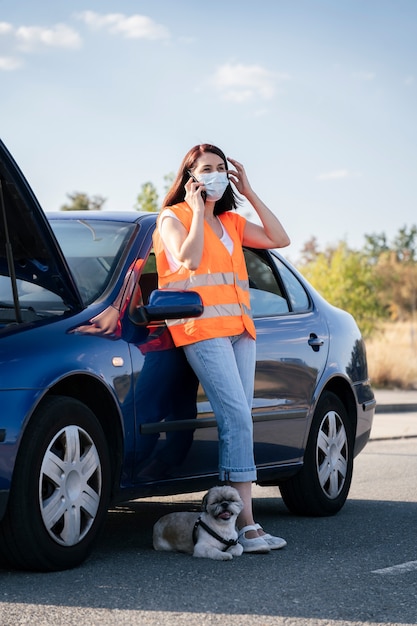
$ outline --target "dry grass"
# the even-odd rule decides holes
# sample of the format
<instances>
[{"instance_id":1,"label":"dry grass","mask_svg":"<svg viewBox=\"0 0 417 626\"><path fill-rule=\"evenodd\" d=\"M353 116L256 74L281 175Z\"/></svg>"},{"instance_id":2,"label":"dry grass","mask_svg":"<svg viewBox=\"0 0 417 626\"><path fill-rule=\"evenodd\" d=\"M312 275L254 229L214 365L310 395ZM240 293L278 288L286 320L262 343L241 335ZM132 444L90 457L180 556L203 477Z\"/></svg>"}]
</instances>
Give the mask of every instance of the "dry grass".
<instances>
[{"instance_id":1,"label":"dry grass","mask_svg":"<svg viewBox=\"0 0 417 626\"><path fill-rule=\"evenodd\" d=\"M376 388L417 389L417 322L391 322L384 325L380 332L366 342L369 372L372 384Z\"/></svg>"}]
</instances>

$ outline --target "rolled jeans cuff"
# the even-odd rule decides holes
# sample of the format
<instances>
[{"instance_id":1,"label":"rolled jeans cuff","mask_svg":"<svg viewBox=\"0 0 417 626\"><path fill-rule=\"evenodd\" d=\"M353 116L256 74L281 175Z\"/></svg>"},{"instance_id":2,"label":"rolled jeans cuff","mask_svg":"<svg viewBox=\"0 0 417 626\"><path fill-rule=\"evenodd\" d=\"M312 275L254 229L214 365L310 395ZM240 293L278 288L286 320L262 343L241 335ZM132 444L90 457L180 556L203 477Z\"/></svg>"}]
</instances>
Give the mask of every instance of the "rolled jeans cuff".
<instances>
[{"instance_id":1,"label":"rolled jeans cuff","mask_svg":"<svg viewBox=\"0 0 417 626\"><path fill-rule=\"evenodd\" d=\"M225 469L219 468L219 477L222 482L252 482L256 481L257 473L256 469L239 470L235 470Z\"/></svg>"}]
</instances>

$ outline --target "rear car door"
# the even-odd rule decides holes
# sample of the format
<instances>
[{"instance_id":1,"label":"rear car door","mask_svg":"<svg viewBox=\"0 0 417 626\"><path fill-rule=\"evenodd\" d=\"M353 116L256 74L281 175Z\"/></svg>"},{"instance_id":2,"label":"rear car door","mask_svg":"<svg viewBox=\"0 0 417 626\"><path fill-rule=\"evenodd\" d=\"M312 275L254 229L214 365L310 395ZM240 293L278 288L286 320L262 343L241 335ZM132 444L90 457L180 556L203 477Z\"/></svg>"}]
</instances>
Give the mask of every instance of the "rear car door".
<instances>
[{"instance_id":1,"label":"rear car door","mask_svg":"<svg viewBox=\"0 0 417 626\"><path fill-rule=\"evenodd\" d=\"M279 463L296 463L302 459L309 420L310 408L316 387L326 365L329 346L329 336L326 322L314 305L306 289L295 273L282 259L267 251L246 250L245 254L250 279L251 303L257 334L257 359L253 408L255 456L258 467Z\"/></svg>"}]
</instances>

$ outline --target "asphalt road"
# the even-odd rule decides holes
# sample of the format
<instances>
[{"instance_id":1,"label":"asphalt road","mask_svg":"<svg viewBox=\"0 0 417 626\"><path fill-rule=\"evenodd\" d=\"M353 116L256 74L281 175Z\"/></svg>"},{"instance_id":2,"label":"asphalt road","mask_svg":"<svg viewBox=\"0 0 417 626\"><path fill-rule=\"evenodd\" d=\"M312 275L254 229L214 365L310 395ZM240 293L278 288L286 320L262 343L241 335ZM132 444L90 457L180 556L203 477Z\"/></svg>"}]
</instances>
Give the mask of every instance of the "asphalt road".
<instances>
[{"instance_id":1,"label":"asphalt road","mask_svg":"<svg viewBox=\"0 0 417 626\"><path fill-rule=\"evenodd\" d=\"M49 574L0 571L0 622L1 626L32 625L129 625L258 626L399 625L417 623L417 499L416 492L417 458L416 435L375 437L356 460L350 497L340 514L330 518L298 518L289 514L274 488L255 488L255 508L257 520L270 531L287 538L288 548L265 555L244 555L229 562L216 562L180 554L156 553L151 546L152 524L167 511L196 509L202 494L138 501L110 512L104 533L94 553L84 565L74 570ZM414 429L417 413L400 414ZM384 413L384 417L394 424L398 423L399 414Z\"/></svg>"}]
</instances>

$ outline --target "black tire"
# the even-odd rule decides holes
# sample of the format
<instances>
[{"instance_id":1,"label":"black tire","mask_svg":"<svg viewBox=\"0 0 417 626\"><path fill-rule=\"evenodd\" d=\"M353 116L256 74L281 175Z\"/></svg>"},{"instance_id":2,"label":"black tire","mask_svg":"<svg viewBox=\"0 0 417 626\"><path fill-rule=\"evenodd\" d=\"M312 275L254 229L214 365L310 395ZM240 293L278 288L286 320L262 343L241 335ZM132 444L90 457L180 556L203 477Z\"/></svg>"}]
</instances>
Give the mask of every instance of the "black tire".
<instances>
[{"instance_id":1,"label":"black tire","mask_svg":"<svg viewBox=\"0 0 417 626\"><path fill-rule=\"evenodd\" d=\"M16 569L43 571L56 571L74 567L82 563L89 554L105 519L109 502L110 486L110 464L107 444L100 424L89 408L80 402L71 398L57 396L46 399L35 412L25 432L16 461L9 500L6 514L0 525L0 550L4 562Z\"/></svg>"},{"instance_id":2,"label":"black tire","mask_svg":"<svg viewBox=\"0 0 417 626\"><path fill-rule=\"evenodd\" d=\"M324 392L318 403L313 418L309 437L304 458L304 464L299 473L290 479L280 484L280 491L285 504L292 513L308 516L330 516L336 514L343 506L347 498L351 484L353 468L353 447L354 441L352 425L344 406L336 395L330 392Z\"/></svg>"}]
</instances>

